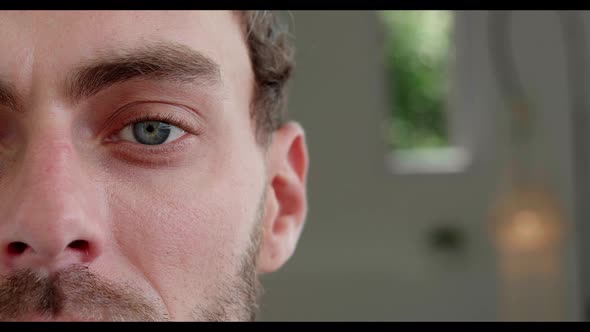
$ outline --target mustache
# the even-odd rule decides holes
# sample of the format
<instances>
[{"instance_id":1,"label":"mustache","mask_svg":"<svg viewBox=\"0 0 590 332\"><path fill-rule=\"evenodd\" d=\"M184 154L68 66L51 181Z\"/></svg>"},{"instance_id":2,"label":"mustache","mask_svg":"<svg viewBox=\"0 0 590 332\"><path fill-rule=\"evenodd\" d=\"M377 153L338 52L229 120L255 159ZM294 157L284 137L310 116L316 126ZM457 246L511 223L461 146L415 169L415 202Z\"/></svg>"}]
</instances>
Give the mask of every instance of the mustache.
<instances>
[{"instance_id":1,"label":"mustache","mask_svg":"<svg viewBox=\"0 0 590 332\"><path fill-rule=\"evenodd\" d=\"M46 276L41 275L37 272L28 269L16 271L0 279L0 321L8 321L27 320L33 317L41 317L47 319L76 319L92 321L159 321L168 320L168 314L158 305L150 301L139 292L127 286L117 284L103 279L84 266L76 265Z\"/></svg>"}]
</instances>

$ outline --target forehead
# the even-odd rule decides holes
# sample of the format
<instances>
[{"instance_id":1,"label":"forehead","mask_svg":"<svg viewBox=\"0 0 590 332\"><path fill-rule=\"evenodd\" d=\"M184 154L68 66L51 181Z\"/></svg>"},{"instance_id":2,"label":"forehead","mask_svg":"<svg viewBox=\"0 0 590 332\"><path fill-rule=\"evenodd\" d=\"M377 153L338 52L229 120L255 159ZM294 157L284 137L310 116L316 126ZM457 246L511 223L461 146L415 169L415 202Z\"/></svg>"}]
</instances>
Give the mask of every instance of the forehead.
<instances>
[{"instance_id":1,"label":"forehead","mask_svg":"<svg viewBox=\"0 0 590 332\"><path fill-rule=\"evenodd\" d=\"M105 53L115 53L119 49L130 49L156 41L168 41L183 44L197 50L218 62L223 71L248 67L248 55L238 19L234 14L228 11L2 11L0 15L0 53L0 76L8 78L15 86L25 88L32 78L58 78L63 69L77 65L81 61Z\"/></svg>"}]
</instances>

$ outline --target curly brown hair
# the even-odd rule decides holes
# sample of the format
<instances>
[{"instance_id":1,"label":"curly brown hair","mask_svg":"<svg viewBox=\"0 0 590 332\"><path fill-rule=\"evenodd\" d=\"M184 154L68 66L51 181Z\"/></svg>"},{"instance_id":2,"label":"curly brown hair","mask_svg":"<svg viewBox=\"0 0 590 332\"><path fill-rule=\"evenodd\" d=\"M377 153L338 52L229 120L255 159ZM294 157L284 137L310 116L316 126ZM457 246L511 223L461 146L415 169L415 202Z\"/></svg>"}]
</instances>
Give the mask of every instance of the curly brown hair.
<instances>
[{"instance_id":1,"label":"curly brown hair","mask_svg":"<svg viewBox=\"0 0 590 332\"><path fill-rule=\"evenodd\" d=\"M272 132L281 127L285 120L287 100L287 84L292 74L294 67L294 49L287 26L283 24L277 14L271 11L237 11L238 16L242 23L255 79L251 107L251 115L255 128L257 141L263 145L268 145Z\"/></svg>"}]
</instances>

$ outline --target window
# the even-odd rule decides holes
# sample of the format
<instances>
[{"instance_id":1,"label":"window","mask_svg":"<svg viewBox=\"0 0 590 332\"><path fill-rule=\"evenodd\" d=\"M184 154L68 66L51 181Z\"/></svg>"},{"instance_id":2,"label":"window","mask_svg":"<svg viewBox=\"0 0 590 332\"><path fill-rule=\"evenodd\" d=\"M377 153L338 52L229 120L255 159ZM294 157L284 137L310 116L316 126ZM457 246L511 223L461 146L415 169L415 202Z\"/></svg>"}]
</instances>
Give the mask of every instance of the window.
<instances>
[{"instance_id":1,"label":"window","mask_svg":"<svg viewBox=\"0 0 590 332\"><path fill-rule=\"evenodd\" d=\"M453 43L454 19L452 11L379 11L379 17L385 29L385 49L386 68L390 82L392 107L387 128L386 140L391 151L396 171L425 172L454 171L463 167L466 161L466 157L463 151L452 146L447 121L447 110L449 91L451 87L451 78L454 50Z\"/></svg>"}]
</instances>

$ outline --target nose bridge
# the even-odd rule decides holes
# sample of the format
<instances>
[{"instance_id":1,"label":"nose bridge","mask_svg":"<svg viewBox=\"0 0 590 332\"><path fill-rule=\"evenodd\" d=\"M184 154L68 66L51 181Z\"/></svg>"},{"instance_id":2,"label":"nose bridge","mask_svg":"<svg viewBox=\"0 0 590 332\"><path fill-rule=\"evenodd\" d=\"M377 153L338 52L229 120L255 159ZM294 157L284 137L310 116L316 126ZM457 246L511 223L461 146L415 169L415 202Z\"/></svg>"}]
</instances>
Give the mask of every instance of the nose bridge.
<instances>
[{"instance_id":1,"label":"nose bridge","mask_svg":"<svg viewBox=\"0 0 590 332\"><path fill-rule=\"evenodd\" d=\"M52 244L59 247L64 239L72 229L75 219L82 218L81 213L83 209L79 190L79 186L83 186L78 175L77 167L78 161L71 145L62 139L54 140L49 139L41 142L30 142L18 171L16 186L18 186L15 197L15 211L12 222L19 228L23 238L32 237L40 237L43 233L46 238L46 242L39 238L28 239L29 242L36 242L38 247ZM43 248L53 251L58 249Z\"/></svg>"},{"instance_id":2,"label":"nose bridge","mask_svg":"<svg viewBox=\"0 0 590 332\"><path fill-rule=\"evenodd\" d=\"M39 142L30 142L26 148L24 157L20 166L21 170L19 175L22 181L23 189L33 192L29 194L39 194L44 195L49 191L59 191L64 194L68 193L73 181L77 174L76 169L79 161L71 143L62 138L56 139L46 139Z\"/></svg>"},{"instance_id":3,"label":"nose bridge","mask_svg":"<svg viewBox=\"0 0 590 332\"><path fill-rule=\"evenodd\" d=\"M63 218L70 208L74 207L80 203L79 188L84 185L80 175L79 160L71 142L64 138L41 137L30 139L23 152L23 156L16 172L16 186L17 200L15 206L20 206L18 212L31 216L33 212L43 213L47 219ZM32 219L40 218L40 215Z\"/></svg>"}]
</instances>

